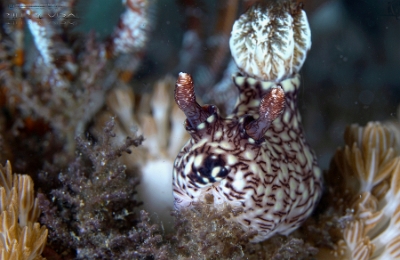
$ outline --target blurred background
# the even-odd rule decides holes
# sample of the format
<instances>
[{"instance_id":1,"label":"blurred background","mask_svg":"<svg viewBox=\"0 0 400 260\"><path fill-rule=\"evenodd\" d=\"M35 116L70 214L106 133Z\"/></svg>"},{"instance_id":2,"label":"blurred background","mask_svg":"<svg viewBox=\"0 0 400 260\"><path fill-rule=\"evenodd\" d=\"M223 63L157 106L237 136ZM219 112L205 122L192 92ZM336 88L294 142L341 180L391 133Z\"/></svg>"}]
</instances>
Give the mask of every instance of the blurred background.
<instances>
[{"instance_id":1,"label":"blurred background","mask_svg":"<svg viewBox=\"0 0 400 260\"><path fill-rule=\"evenodd\" d=\"M301 73L303 77L299 103L308 140L317 153L322 167L326 168L335 149L342 144L342 136L345 126L354 123L363 125L370 121L397 120L397 107L400 101L400 1L388 1L366 0L362 1L340 0L325 1L304 0L304 8L307 13L312 33L312 47ZM176 76L179 71L185 71L193 74L200 95L204 102L218 103L207 92L220 81L230 60L227 40L233 19L255 1L207 1L162 0L154 1L152 13L154 30L151 34L144 60L132 84L138 91L147 91L156 79L168 73ZM77 9L88 10L82 16L81 24L75 29L80 31L95 30L100 38L110 33L123 7L108 0L91 0L80 4ZM193 30L196 35L188 35ZM225 50L218 49L222 45Z\"/></svg>"},{"instance_id":2,"label":"blurred background","mask_svg":"<svg viewBox=\"0 0 400 260\"><path fill-rule=\"evenodd\" d=\"M229 52L229 38L233 22L257 0L139 0L125 1L103 0L5 0L0 3L0 83L0 160L10 160L14 171L30 174L40 195L42 215L40 221L49 228L49 247L61 255L91 259L110 253L109 241L114 244L114 258L109 255L105 259L132 259L118 256L126 250L135 255L138 250L131 245L149 246L151 252L156 246L135 240L137 224L146 225L150 216L157 222L163 221L162 233L172 227L170 210L173 204L171 180L173 162L183 142L188 139L182 126L185 117L174 104L173 95L174 82L179 72L187 72L193 76L199 102L216 104L223 114L229 114L237 98L237 91L230 76L238 70ZM302 81L299 96L299 105L308 142L317 153L321 168L326 170L337 147L344 145L343 134L346 126L355 123L363 125L370 121L398 121L400 96L400 1L303 0L303 5L309 19L312 35L312 47L301 71ZM136 213L140 205L146 208L150 215ZM61 17L44 19L45 13ZM154 235L150 232L142 238Z\"/></svg>"},{"instance_id":3,"label":"blurred background","mask_svg":"<svg viewBox=\"0 0 400 260\"><path fill-rule=\"evenodd\" d=\"M308 140L317 153L322 167L326 169L337 146L342 144L342 136L345 126L354 123L363 125L370 121L397 120L397 109L400 99L400 1L389 1L365 0L361 1L339 0L324 1L306 0L303 3L308 16L312 33L312 46L302 71L302 85L299 103ZM129 84L137 92L150 92L157 80L170 73L174 78L181 71L191 73L195 80L197 95L206 103L216 103L222 111L228 113L235 99L235 90L229 82L230 74L237 71L230 58L228 43L230 31L234 20L250 6L257 1L231 0L214 1L210 0L150 0L151 33L139 67ZM98 40L104 40L111 34L121 14L125 10L121 2L106 0L77 1L73 9L79 16L78 23L72 26L75 32L87 32L94 31ZM33 41L27 33L26 41Z\"/></svg>"}]
</instances>

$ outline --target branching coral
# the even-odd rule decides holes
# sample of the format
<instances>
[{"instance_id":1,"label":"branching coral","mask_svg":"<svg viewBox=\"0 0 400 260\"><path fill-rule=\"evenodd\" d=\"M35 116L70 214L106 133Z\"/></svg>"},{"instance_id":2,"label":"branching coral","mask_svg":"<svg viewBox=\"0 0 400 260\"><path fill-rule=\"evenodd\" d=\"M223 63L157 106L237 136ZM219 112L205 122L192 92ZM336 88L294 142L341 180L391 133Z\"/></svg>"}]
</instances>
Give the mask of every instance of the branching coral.
<instances>
[{"instance_id":1,"label":"branching coral","mask_svg":"<svg viewBox=\"0 0 400 260\"><path fill-rule=\"evenodd\" d=\"M109 46L110 52L114 55L122 54L127 53L140 53L144 49L148 39L147 33L150 29L151 24L149 18L149 1L143 0L125 0L123 2L126 7L126 10L121 16L119 24L117 28L115 28L113 37L111 37Z\"/></svg>"},{"instance_id":2,"label":"branching coral","mask_svg":"<svg viewBox=\"0 0 400 260\"><path fill-rule=\"evenodd\" d=\"M128 81L140 63L150 29L148 1L125 1L127 10L121 17L120 25L116 27L114 35L106 42L96 41L94 33L80 37L75 37L70 27L65 27L61 24L54 23L46 14L38 16L35 6L40 5L46 6L45 1L20 0L20 4L24 6L21 12L32 35L37 51L33 48L20 57L32 56L34 60L22 60L23 67L16 64L13 59L14 55L18 51L12 43L18 40L23 42L24 30L20 30L20 37L14 38L13 27L3 40L8 43L9 47L0 46L0 52L3 56L0 77L0 88L4 88L15 118L18 114L23 118L43 119L50 126L49 130L60 139L69 156L73 155L75 147L74 137L84 132L88 123L104 104L104 97L106 92L113 87L120 85L122 81ZM74 1L69 0L57 5L50 10L51 14L65 12L70 14ZM24 73L14 74L17 66ZM129 21L139 21L135 24L130 24ZM23 21L19 21L23 28ZM24 121L18 123L23 125Z\"/></svg>"},{"instance_id":3,"label":"branching coral","mask_svg":"<svg viewBox=\"0 0 400 260\"><path fill-rule=\"evenodd\" d=\"M171 230L173 221L170 212L173 208L172 185L171 181L173 161L180 148L189 136L181 126L184 116L183 112L179 110L177 106L173 101L173 97L172 93L174 82L171 76L167 76L156 82L151 93L142 94L140 103L135 105L135 96L139 96L139 94L134 95L132 89L121 87L110 91L107 97L107 104L110 109L104 112L100 115L96 128L99 128L103 118L107 118L111 114L116 115L116 125L115 130L118 141L123 138L132 134L135 129L145 137L145 141L141 147L133 150L131 154L124 154L122 157L123 163L131 170L138 167L141 182L137 188L139 198L143 203L143 208L148 211L151 215L163 221L167 230Z\"/></svg>"},{"instance_id":4,"label":"branching coral","mask_svg":"<svg viewBox=\"0 0 400 260\"><path fill-rule=\"evenodd\" d=\"M259 201L251 195L269 193L264 199L267 203L276 200L273 210L283 209L282 204L301 196L307 198L315 192L307 207L312 208L321 193L320 175L312 153L304 143L299 145L287 139L304 140L289 132L281 135L281 129L293 123L296 134L302 135L296 104L299 82L298 72L310 47L309 28L301 6L288 1L270 1L266 9L262 4L252 8L235 25L231 43L235 60L246 75L235 75L233 84L231 74L238 68L232 59L221 83L213 87L229 60L228 37L239 7L247 7L257 1L180 1L183 11L179 17L186 19L182 51L166 51L170 41L158 41L161 34L153 35L156 40L148 41L151 24L151 0L123 0L125 9L112 34L104 41L98 40L94 33L86 35L74 32L70 28L35 15L36 10L30 4L44 4L43 0L5 0L0 5L0 12L7 13L7 4L23 3L26 8L13 10L24 22L14 26L5 23L0 29L0 157L12 159L14 168L28 170L39 189L39 202L33 199L33 184L28 176L12 176L9 164L0 168L4 176L0 190L0 231L1 259L42 259L40 255L46 242L47 229L36 222L39 203L42 213L40 221L48 227L49 243L43 253L45 257L57 259L186 259L200 258L213 259L315 259L316 248L320 249L319 259L327 259L324 246L335 250L331 257L363 259L368 258L384 259L397 258L399 210L399 158L390 133L378 124L364 128L351 127L346 133L347 146L338 152L329 175L324 203L306 224L287 236L275 235L262 243L249 243L261 230L247 229L231 220L245 215L236 207L223 202L218 212L210 201L218 199L205 196L206 202L194 202L193 207L174 212L176 225L157 220L170 215L171 170L174 157L187 138L182 123L185 117L173 100L173 79L167 77L157 81L164 71L154 64L142 71L131 81L145 55L144 50L150 43L163 42L163 49L157 53L173 53L175 59L168 59L168 68L177 66L193 73L202 101L215 100L223 110L205 118L203 112L210 112L195 103L192 82L178 92L178 102L190 98L183 107L191 124L203 127L201 120L208 126L222 119L217 116L233 109L233 96L237 96L236 84L241 92L240 103L235 113L243 127L236 132L246 136L246 147L259 145L263 136L268 139L268 150L276 160L262 162L260 167L277 169L283 173L274 179L277 185L289 186L287 192L274 193L273 188L247 189L256 207ZM202 164L204 157L193 159L193 164L204 177L199 183L217 180L224 177L227 167L245 169L244 162L249 162L249 172L254 173L257 167L250 158L254 152L242 153L237 161L227 151L227 143L217 139L215 153L228 154L226 158L212 156ZM305 161L317 178L308 185L296 185L293 179ZM49 7L49 12L74 12L76 0L52 0L51 3L63 5ZM151 93L142 75L151 72L150 83L156 82ZM225 189L240 191L241 180ZM263 135L272 124L278 134ZM162 9L160 23L171 25L162 17L166 12ZM249 183L260 182L255 175L249 177ZM281 158L297 162L276 164ZM209 16L214 26L203 23ZM220 129L215 128L215 136L222 136ZM142 201L147 212L138 210ZM144 61L161 61L147 56ZM224 159L234 164L221 166ZM245 98L258 95L258 100ZM22 249L25 255L16 256ZM117 118L109 122L109 116Z\"/></svg>"},{"instance_id":5,"label":"branching coral","mask_svg":"<svg viewBox=\"0 0 400 260\"><path fill-rule=\"evenodd\" d=\"M55 207L42 195L41 204L43 214L42 221L50 228L50 242L57 251L71 254L70 250L75 249L76 258L104 259L121 257L119 247L109 248L108 243L126 235L130 227L135 226L137 219L134 208L138 206L135 189L139 180L130 172L126 172L126 167L117 160L124 152L130 152L130 146L139 146L144 140L142 136L131 138L126 138L123 144L113 145L111 140L115 135L113 131L114 125L113 119L104 126L103 133L98 135L99 142L77 138L80 153L75 161L71 163L66 171L59 173L59 180L63 186L51 192L51 200L55 202Z\"/></svg>"},{"instance_id":6,"label":"branching coral","mask_svg":"<svg viewBox=\"0 0 400 260\"><path fill-rule=\"evenodd\" d=\"M6 259L15 260L37 260L42 259L41 254L46 244L48 231L46 227L41 225L37 222L40 212L38 204L38 199L34 197L33 180L27 175L13 175L10 162L7 162L5 166L0 166L0 224L0 258L6 260Z\"/></svg>"},{"instance_id":7,"label":"branching coral","mask_svg":"<svg viewBox=\"0 0 400 260\"><path fill-rule=\"evenodd\" d=\"M144 211L140 211L140 219L137 225L124 232L118 233L111 233L105 237L102 233L93 234L89 241L87 240L89 247L82 247L79 251L78 257L86 259L155 259L166 260L171 259L170 255L169 247L162 235L159 225L151 223L149 214Z\"/></svg>"},{"instance_id":8,"label":"branching coral","mask_svg":"<svg viewBox=\"0 0 400 260\"><path fill-rule=\"evenodd\" d=\"M400 157L396 148L396 141L393 133L379 123L369 123L365 128L354 125L347 128L345 134L346 146L338 150L334 157L328 181L332 182L331 196L336 203L336 210L348 215L348 223L342 232L343 237L337 244L336 256L342 259L396 259L400 256L398 235L400 231L398 224L400 217L399 188L400 178Z\"/></svg>"}]
</instances>

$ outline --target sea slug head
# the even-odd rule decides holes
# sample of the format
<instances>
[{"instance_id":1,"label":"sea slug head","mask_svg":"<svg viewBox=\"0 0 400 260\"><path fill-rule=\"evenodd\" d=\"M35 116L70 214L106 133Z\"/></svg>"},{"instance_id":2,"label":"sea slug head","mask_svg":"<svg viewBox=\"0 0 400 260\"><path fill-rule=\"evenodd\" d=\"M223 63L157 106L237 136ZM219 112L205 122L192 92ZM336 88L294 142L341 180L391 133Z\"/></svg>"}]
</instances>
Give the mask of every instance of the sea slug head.
<instances>
[{"instance_id":1,"label":"sea slug head","mask_svg":"<svg viewBox=\"0 0 400 260\"><path fill-rule=\"evenodd\" d=\"M266 3L254 5L235 22L231 34L230 43L230 47L232 55L239 68L249 76L261 80L278 82L298 72L304 63L308 51L311 47L311 33L305 12L302 9L302 4L297 4L290 1L267 1Z\"/></svg>"},{"instance_id":2,"label":"sea slug head","mask_svg":"<svg viewBox=\"0 0 400 260\"><path fill-rule=\"evenodd\" d=\"M174 163L173 177L175 204L177 209L189 206L196 201L205 201L215 204L226 203L243 211L233 218L246 229L254 229L259 232L253 242L265 240L275 234L287 235L298 227L310 215L320 196L322 189L322 177L314 154L306 142L301 125L301 119L297 106L297 95L300 84L299 71L304 62L311 45L310 31L306 16L301 7L290 0L278 0L256 5L251 8L236 21L233 27L230 42L231 53L241 72L233 76L233 81L239 90L238 100L232 114L225 118L220 117L217 107L210 105L200 106L196 100L193 81L189 74L180 73L175 88L175 101L186 116L185 127L192 137L181 150Z\"/></svg>"},{"instance_id":3,"label":"sea slug head","mask_svg":"<svg viewBox=\"0 0 400 260\"><path fill-rule=\"evenodd\" d=\"M282 88L278 87L272 89L265 94L259 103L259 111L258 116L243 115L242 117L222 118L219 114L217 107L213 105L209 105L201 106L197 103L194 91L194 85L191 76L185 73L180 73L175 86L175 100L179 107L186 114L185 127L192 137L177 156L174 167L174 179L184 178L184 182L189 185L188 190L196 192L198 189L210 186L220 181L229 176L234 177L242 158L256 157L259 150L264 141L264 135L273 121L282 114L285 106L285 95Z\"/></svg>"}]
</instances>

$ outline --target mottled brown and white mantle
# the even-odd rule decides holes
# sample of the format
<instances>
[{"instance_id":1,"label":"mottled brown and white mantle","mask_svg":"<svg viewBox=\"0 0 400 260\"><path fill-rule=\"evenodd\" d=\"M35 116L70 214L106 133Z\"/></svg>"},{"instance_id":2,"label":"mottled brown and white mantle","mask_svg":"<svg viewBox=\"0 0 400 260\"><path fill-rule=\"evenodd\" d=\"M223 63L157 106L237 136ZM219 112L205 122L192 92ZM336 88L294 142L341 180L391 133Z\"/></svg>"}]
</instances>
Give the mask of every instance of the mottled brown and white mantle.
<instances>
[{"instance_id":1,"label":"mottled brown and white mantle","mask_svg":"<svg viewBox=\"0 0 400 260\"><path fill-rule=\"evenodd\" d=\"M213 200L216 208L224 202L244 212L233 218L246 229L251 228L258 231L258 235L254 238L253 242L263 241L275 234L288 234L297 228L312 212L321 195L322 189L322 177L314 154L306 142L301 124L301 119L297 106L297 96L300 85L300 76L298 72L302 64L296 61L296 65L282 74L270 73L260 74L263 78L247 73L246 68L241 66L240 61L236 60L243 73L233 76L233 82L239 89L239 96L234 112L225 119L220 116L217 108L212 105L200 106L196 101L193 82L190 74L180 73L175 87L175 100L186 116L185 127L192 137L181 150L174 163L173 188L176 208L190 207L193 202L204 200L207 194L213 195ZM266 8L282 8L291 14L292 21L299 22L296 15L300 16L302 22L307 22L304 11L298 9L292 10L292 6L286 7L272 5ZM310 32L305 31L304 41L310 41ZM304 57L311 44L306 42L304 52ZM248 12L259 12L264 10L256 7ZM300 26L309 30L308 24ZM269 19L280 19L278 16Z\"/></svg>"}]
</instances>

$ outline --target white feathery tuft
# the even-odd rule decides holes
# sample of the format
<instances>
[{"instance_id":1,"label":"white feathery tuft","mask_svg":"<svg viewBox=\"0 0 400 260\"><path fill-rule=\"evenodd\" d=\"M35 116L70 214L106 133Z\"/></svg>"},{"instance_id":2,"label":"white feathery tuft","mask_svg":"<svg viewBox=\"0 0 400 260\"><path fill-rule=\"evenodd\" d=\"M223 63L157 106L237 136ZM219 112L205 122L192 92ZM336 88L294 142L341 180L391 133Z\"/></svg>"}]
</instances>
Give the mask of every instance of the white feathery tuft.
<instances>
[{"instance_id":1,"label":"white feathery tuft","mask_svg":"<svg viewBox=\"0 0 400 260\"><path fill-rule=\"evenodd\" d=\"M257 5L252 7L235 22L231 34L230 43L230 47L232 55L239 68L249 76L266 81L273 81L278 82L291 76L295 73L299 72L306 58L307 53L311 46L311 33L305 12L301 10L292 11L290 7L283 8L275 3L268 6L264 5Z\"/></svg>"}]
</instances>

